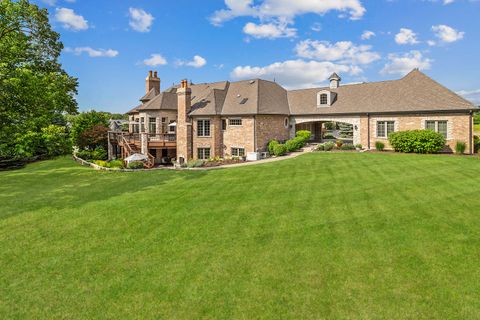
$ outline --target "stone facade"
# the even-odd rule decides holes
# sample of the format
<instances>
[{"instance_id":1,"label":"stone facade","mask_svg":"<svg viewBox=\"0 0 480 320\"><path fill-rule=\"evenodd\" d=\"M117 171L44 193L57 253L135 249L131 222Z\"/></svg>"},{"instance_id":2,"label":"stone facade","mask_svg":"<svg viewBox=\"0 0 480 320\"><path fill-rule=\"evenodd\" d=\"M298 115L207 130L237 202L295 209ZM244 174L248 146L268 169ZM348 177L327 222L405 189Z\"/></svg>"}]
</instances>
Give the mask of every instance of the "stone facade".
<instances>
[{"instance_id":1,"label":"stone facade","mask_svg":"<svg viewBox=\"0 0 480 320\"><path fill-rule=\"evenodd\" d=\"M178 102L177 134L176 136L177 150L177 157L180 162L185 162L193 158L192 141L192 126L191 119L187 116L191 108L191 89L187 87L187 83L185 79L182 83L182 87L177 90Z\"/></svg>"},{"instance_id":2,"label":"stone facade","mask_svg":"<svg viewBox=\"0 0 480 320\"><path fill-rule=\"evenodd\" d=\"M220 116L215 116L211 117L193 117L193 133L192 137L193 141L193 159L198 159L198 148L210 148L210 157L223 157L223 146L222 141L223 136L221 128L221 120ZM198 120L210 120L210 135L205 137L198 137Z\"/></svg>"},{"instance_id":3,"label":"stone facade","mask_svg":"<svg viewBox=\"0 0 480 320\"><path fill-rule=\"evenodd\" d=\"M290 120L288 116L280 115L257 115L255 118L256 152L262 152L267 150L267 146L270 141L275 139L281 141L289 139L290 124Z\"/></svg>"}]
</instances>

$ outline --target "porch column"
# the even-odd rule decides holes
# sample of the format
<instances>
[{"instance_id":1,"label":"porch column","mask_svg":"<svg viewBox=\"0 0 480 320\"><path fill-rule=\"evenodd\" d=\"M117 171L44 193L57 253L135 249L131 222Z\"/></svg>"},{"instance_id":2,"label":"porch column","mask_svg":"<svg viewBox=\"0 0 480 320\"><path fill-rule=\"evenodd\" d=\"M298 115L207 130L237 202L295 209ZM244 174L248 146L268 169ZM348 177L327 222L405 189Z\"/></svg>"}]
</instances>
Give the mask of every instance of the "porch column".
<instances>
[{"instance_id":1,"label":"porch column","mask_svg":"<svg viewBox=\"0 0 480 320\"><path fill-rule=\"evenodd\" d=\"M290 130L290 138L294 138L296 134L296 123L295 118L292 117L289 122L291 127Z\"/></svg>"},{"instance_id":2,"label":"porch column","mask_svg":"<svg viewBox=\"0 0 480 320\"><path fill-rule=\"evenodd\" d=\"M108 133L108 161L112 160L113 158L113 146L111 142L111 135L112 134Z\"/></svg>"},{"instance_id":3,"label":"porch column","mask_svg":"<svg viewBox=\"0 0 480 320\"><path fill-rule=\"evenodd\" d=\"M148 153L148 133L141 133L141 153L145 155L149 154Z\"/></svg>"}]
</instances>

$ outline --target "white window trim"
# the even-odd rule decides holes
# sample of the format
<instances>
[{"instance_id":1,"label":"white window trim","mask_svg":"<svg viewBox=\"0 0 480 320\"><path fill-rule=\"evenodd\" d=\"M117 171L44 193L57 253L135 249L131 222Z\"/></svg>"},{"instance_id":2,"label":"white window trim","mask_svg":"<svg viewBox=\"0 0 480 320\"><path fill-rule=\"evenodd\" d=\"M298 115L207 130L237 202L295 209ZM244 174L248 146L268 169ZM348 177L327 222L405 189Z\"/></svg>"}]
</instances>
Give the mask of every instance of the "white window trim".
<instances>
[{"instance_id":1,"label":"white window trim","mask_svg":"<svg viewBox=\"0 0 480 320\"><path fill-rule=\"evenodd\" d=\"M426 122L429 121L435 121L436 132L438 132L438 121L447 121L447 136L446 140L448 141L453 140L453 122L451 118L445 117L440 117L442 116L438 117L425 117L421 119L421 128L422 130L426 130Z\"/></svg>"},{"instance_id":2,"label":"white window trim","mask_svg":"<svg viewBox=\"0 0 480 320\"><path fill-rule=\"evenodd\" d=\"M372 120L374 123L374 138L383 139L387 140L388 138L388 136L384 137L379 137L377 133L378 129L377 131L378 122L394 122L394 132L400 131L399 130L398 126L398 122L399 122L397 118L372 118ZM385 134L386 132L386 127L385 129Z\"/></svg>"},{"instance_id":3,"label":"white window trim","mask_svg":"<svg viewBox=\"0 0 480 320\"><path fill-rule=\"evenodd\" d=\"M332 100L331 102L332 95L330 91L326 90L322 90L317 93L317 107L319 108L328 107L332 106L331 105ZM321 104L321 96L322 94L326 94L327 96L327 104Z\"/></svg>"}]
</instances>

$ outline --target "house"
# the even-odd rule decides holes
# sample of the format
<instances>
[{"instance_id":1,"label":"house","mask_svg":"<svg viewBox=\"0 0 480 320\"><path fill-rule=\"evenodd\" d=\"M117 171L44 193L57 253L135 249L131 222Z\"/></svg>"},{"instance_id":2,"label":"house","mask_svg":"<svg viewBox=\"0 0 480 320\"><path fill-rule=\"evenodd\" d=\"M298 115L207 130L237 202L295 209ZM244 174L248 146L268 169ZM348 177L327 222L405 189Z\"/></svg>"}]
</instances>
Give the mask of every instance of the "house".
<instances>
[{"instance_id":1,"label":"house","mask_svg":"<svg viewBox=\"0 0 480 320\"><path fill-rule=\"evenodd\" d=\"M416 129L431 129L443 134L447 141L444 152L452 151L457 141L466 142L468 154L473 152L473 104L433 80L416 68L400 80L343 85L339 76L334 73L330 78L330 85L326 87L296 90L287 90L275 82L258 79L234 82L225 81L212 83L192 84L184 80L180 84L161 91L159 74L150 72L146 80L146 93L140 100L141 104L129 111L129 133L113 132L109 134L109 157L125 157L132 153L139 152L149 156L150 165L175 159L181 162L191 159L206 159L215 157L242 156L252 153L265 151L268 143L271 139L284 140L293 137L298 130L311 130L313 140L321 141L324 122L345 122L353 126L353 144L362 144L365 149L373 149L376 141L383 141L389 150L388 136L391 132Z\"/></svg>"}]
</instances>

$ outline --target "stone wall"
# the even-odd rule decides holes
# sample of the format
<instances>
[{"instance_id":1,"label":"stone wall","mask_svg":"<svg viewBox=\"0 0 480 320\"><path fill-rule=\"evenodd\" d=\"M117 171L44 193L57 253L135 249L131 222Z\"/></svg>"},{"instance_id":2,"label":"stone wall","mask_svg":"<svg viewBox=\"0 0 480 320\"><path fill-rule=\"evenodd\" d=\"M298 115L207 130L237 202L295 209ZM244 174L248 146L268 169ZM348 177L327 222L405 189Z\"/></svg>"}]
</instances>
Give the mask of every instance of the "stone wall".
<instances>
[{"instance_id":1,"label":"stone wall","mask_svg":"<svg viewBox=\"0 0 480 320\"><path fill-rule=\"evenodd\" d=\"M227 120L227 127L225 131L223 131L223 156L227 156L231 155L231 148L245 148L245 155L249 152L255 152L255 120L253 116L241 117L242 121L242 126L231 126L228 122L228 118L223 118ZM241 118L239 117L230 117L233 118Z\"/></svg>"},{"instance_id":2,"label":"stone wall","mask_svg":"<svg viewBox=\"0 0 480 320\"><path fill-rule=\"evenodd\" d=\"M198 160L198 148L210 148L210 157L223 157L222 135L221 124L221 120L220 116L206 117L200 117L193 117L193 158ZM197 122L202 119L206 119L210 120L210 137L198 137L197 127Z\"/></svg>"}]
</instances>

